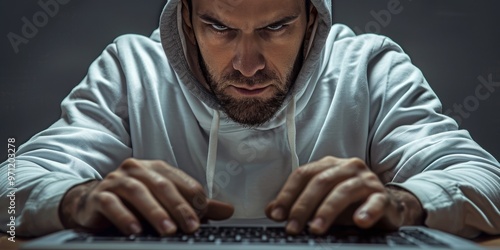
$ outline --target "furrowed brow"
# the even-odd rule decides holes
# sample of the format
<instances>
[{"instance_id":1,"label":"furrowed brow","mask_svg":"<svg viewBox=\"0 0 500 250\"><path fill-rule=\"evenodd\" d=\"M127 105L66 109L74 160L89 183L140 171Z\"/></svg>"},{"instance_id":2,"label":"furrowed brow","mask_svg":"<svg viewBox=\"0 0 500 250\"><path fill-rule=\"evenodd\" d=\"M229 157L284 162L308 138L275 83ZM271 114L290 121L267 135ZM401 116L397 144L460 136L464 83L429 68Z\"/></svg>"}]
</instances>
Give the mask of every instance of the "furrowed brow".
<instances>
[{"instance_id":1,"label":"furrowed brow","mask_svg":"<svg viewBox=\"0 0 500 250\"><path fill-rule=\"evenodd\" d=\"M219 24L223 24L224 23L218 20L214 17L208 14L198 14L198 17L202 20L209 23Z\"/></svg>"},{"instance_id":2,"label":"furrowed brow","mask_svg":"<svg viewBox=\"0 0 500 250\"><path fill-rule=\"evenodd\" d=\"M290 15L292 16L287 16L278 20L278 21L273 22L262 27L260 28L264 28L269 26L273 26L286 24L294 21L298 19L299 17L299 15ZM226 26L229 28L231 28L223 22L221 21L209 14L198 14L198 17L203 21L208 23L219 24Z\"/></svg>"},{"instance_id":3,"label":"furrowed brow","mask_svg":"<svg viewBox=\"0 0 500 250\"><path fill-rule=\"evenodd\" d=\"M261 28L264 28L270 26L274 26L286 24L294 21L300 17L297 15L293 15L291 16L287 16L281 19L270 24L265 25L265 26Z\"/></svg>"}]
</instances>

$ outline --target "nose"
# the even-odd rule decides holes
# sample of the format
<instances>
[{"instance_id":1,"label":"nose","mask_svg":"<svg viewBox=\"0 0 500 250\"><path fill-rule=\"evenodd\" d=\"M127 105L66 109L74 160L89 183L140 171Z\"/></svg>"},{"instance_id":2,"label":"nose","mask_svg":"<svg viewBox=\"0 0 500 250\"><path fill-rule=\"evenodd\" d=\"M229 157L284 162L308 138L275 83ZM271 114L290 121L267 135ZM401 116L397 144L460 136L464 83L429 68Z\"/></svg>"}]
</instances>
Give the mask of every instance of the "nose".
<instances>
[{"instance_id":1,"label":"nose","mask_svg":"<svg viewBox=\"0 0 500 250\"><path fill-rule=\"evenodd\" d=\"M242 37L237 45L235 57L233 59L233 68L239 71L243 76L247 77L251 77L255 75L259 70L265 69L265 62L264 57L260 51L258 43L254 40L250 38L246 37L246 38Z\"/></svg>"}]
</instances>

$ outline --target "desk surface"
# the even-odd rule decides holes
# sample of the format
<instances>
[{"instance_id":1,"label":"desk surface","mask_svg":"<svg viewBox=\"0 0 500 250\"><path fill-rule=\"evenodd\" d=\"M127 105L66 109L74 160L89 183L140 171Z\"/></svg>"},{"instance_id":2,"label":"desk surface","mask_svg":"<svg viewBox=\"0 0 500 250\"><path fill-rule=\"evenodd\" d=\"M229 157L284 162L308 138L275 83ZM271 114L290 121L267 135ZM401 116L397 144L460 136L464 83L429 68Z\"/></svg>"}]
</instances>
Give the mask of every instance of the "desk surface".
<instances>
[{"instance_id":1,"label":"desk surface","mask_svg":"<svg viewBox=\"0 0 500 250\"><path fill-rule=\"evenodd\" d=\"M18 249L20 244L30 240L16 238L16 241L14 242L9 241L5 235L6 234L0 234L1 235L0 240L0 249L5 250L16 250ZM500 248L500 235L496 235L498 236L482 236L478 238L473 240L475 242L481 245L481 246L490 247L496 247Z\"/></svg>"}]
</instances>

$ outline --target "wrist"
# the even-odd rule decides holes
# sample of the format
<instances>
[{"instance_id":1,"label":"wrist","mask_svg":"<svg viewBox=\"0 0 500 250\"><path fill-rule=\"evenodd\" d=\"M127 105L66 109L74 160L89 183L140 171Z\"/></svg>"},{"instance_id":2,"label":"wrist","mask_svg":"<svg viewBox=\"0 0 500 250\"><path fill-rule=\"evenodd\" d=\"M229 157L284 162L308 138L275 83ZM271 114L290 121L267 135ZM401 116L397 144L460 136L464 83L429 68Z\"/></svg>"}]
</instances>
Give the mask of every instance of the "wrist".
<instances>
[{"instance_id":1,"label":"wrist","mask_svg":"<svg viewBox=\"0 0 500 250\"><path fill-rule=\"evenodd\" d=\"M403 222L401 226L420 225L425 225L426 214L424 209L417 197L410 192L404 189L394 186L387 186L386 189L390 196L397 205L398 209L403 215Z\"/></svg>"},{"instance_id":2,"label":"wrist","mask_svg":"<svg viewBox=\"0 0 500 250\"><path fill-rule=\"evenodd\" d=\"M98 180L93 180L71 187L64 195L59 205L59 217L62 224L66 229L76 228L80 227L80 226L75 219L78 211L82 209L85 204L85 201L88 194L99 182Z\"/></svg>"}]
</instances>

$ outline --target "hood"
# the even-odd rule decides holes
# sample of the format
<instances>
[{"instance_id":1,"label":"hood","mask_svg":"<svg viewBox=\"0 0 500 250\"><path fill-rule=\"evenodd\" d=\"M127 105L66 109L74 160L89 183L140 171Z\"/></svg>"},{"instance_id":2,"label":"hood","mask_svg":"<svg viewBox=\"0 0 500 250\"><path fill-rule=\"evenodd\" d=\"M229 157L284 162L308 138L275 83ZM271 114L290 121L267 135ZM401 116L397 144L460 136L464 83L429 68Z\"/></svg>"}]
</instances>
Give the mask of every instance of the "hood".
<instances>
[{"instance_id":1,"label":"hood","mask_svg":"<svg viewBox=\"0 0 500 250\"><path fill-rule=\"evenodd\" d=\"M160 24L160 30L161 42L166 55L170 64L177 74L181 81L193 95L210 108L217 110L222 110L212 93L206 89L204 80L200 80L199 66L195 59L186 51L196 51L187 48L186 40L182 26L182 17L181 13L182 7L182 0L168 0L161 15ZM318 14L311 41L308 45L308 53L301 70L291 90L285 100L283 107L279 112L282 112L290 102L293 97L298 98L305 88L311 75L316 67L330 30L332 23L332 4L331 0L310 0L317 10Z\"/></svg>"},{"instance_id":2,"label":"hood","mask_svg":"<svg viewBox=\"0 0 500 250\"><path fill-rule=\"evenodd\" d=\"M195 114L201 127L209 130L208 148L206 166L206 177L208 197L213 199L214 189L214 177L217 166L217 151L220 133L242 130L242 125L226 120L222 127L220 121L223 116L221 109L214 95L207 90L205 79L201 72L197 56L197 48L189 42L183 31L182 7L183 8L182 0L169 0L164 9L160 21L160 39L169 63L176 73L181 83L196 98L202 102L192 102L192 109ZM318 12L312 33L306 48L305 59L296 81L287 95L281 108L270 121L254 129L261 131L268 131L286 123L286 137L289 147L292 171L299 167L299 161L296 149L296 136L295 117L309 100L305 98L300 98L304 93L309 82L314 83L314 80L310 81L313 74L317 70L325 43L332 25L331 0L310 0Z\"/></svg>"}]
</instances>

